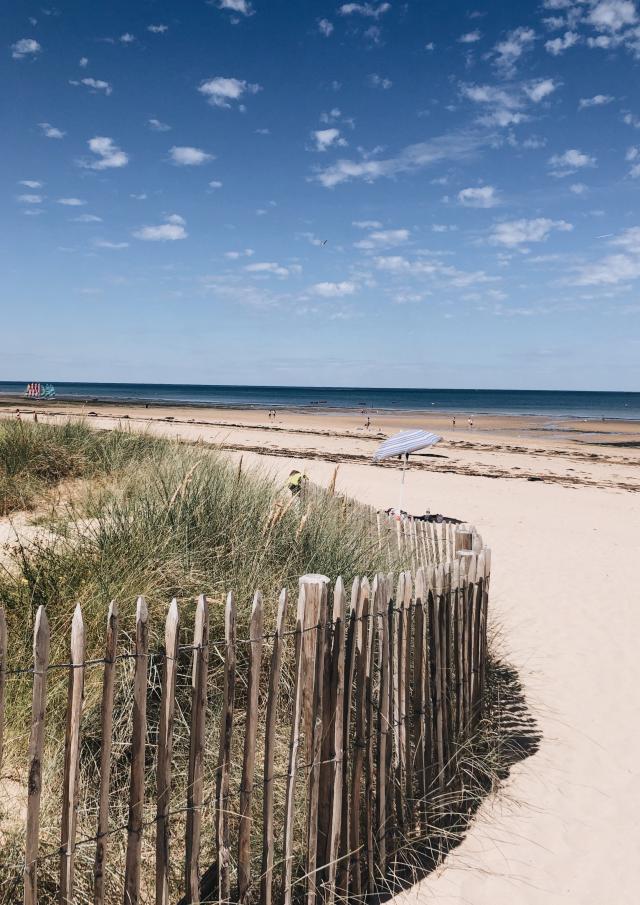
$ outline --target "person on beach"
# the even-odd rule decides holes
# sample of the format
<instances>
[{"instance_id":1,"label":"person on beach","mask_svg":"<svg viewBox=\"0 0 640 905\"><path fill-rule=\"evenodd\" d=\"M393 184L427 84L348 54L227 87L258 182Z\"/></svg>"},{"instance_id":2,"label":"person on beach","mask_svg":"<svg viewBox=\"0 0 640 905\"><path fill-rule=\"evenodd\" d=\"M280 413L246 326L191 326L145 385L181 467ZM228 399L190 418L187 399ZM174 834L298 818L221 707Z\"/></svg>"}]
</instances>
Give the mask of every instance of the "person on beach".
<instances>
[{"instance_id":1,"label":"person on beach","mask_svg":"<svg viewBox=\"0 0 640 905\"><path fill-rule=\"evenodd\" d=\"M473 427L473 419L470 417L468 420L468 424L470 429L474 428Z\"/></svg>"},{"instance_id":2,"label":"person on beach","mask_svg":"<svg viewBox=\"0 0 640 905\"><path fill-rule=\"evenodd\" d=\"M367 431L370 427L371 421L369 416L368 415L366 421L365 425L365 429L367 429Z\"/></svg>"},{"instance_id":3,"label":"person on beach","mask_svg":"<svg viewBox=\"0 0 640 905\"><path fill-rule=\"evenodd\" d=\"M456 419L454 415L452 419L452 425L454 429L456 425Z\"/></svg>"},{"instance_id":4,"label":"person on beach","mask_svg":"<svg viewBox=\"0 0 640 905\"><path fill-rule=\"evenodd\" d=\"M290 473L289 477L287 481L287 486L292 496L299 496L302 490L304 479L304 475L299 471L294 469Z\"/></svg>"}]
</instances>

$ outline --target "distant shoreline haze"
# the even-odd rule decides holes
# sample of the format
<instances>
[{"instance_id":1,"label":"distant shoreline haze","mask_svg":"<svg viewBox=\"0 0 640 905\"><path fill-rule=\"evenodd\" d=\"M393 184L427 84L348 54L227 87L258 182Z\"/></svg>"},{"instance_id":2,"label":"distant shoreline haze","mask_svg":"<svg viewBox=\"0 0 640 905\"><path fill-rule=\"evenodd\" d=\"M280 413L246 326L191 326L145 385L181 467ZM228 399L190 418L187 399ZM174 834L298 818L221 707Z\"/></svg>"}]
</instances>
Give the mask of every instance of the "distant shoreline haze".
<instances>
[{"instance_id":1,"label":"distant shoreline haze","mask_svg":"<svg viewBox=\"0 0 640 905\"><path fill-rule=\"evenodd\" d=\"M103 402L158 405L162 404L255 409L268 408L319 410L349 410L368 409L401 412L447 412L465 414L537 415L552 417L599 419L640 420L640 392L535 390L455 389L438 388L425 389L334 387L212 385L70 382L54 382L58 401L81 402ZM25 393L27 381L6 381L0 383L0 396L21 399Z\"/></svg>"}]
</instances>

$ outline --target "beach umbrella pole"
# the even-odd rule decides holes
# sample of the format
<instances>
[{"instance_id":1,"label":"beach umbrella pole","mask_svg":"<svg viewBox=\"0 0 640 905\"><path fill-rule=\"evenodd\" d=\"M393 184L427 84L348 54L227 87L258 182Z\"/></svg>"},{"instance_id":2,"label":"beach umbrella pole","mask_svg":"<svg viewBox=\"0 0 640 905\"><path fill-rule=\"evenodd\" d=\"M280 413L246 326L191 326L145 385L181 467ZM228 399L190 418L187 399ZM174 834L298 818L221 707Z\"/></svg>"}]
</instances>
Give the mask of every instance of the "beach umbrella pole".
<instances>
[{"instance_id":1,"label":"beach umbrella pole","mask_svg":"<svg viewBox=\"0 0 640 905\"><path fill-rule=\"evenodd\" d=\"M406 469L408 462L408 454L405 454L401 457L403 462L402 467L401 483L400 492L400 497L398 509L402 512L404 496L405 477Z\"/></svg>"}]
</instances>

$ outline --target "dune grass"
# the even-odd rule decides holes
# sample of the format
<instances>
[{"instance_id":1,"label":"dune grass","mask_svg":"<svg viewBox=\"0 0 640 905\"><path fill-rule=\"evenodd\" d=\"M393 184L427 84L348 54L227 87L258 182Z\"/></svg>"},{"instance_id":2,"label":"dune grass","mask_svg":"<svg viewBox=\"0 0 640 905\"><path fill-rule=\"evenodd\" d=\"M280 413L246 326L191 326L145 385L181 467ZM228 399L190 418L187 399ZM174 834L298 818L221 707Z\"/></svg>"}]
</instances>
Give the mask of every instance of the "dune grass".
<instances>
[{"instance_id":1,"label":"dune grass","mask_svg":"<svg viewBox=\"0 0 640 905\"><path fill-rule=\"evenodd\" d=\"M121 431L99 433L80 420L71 420L63 424L36 424L32 421L1 419L0 424L0 517L13 511L31 509L44 491L65 479L110 473L144 454L155 441L145 435Z\"/></svg>"},{"instance_id":2,"label":"dune grass","mask_svg":"<svg viewBox=\"0 0 640 905\"><path fill-rule=\"evenodd\" d=\"M34 615L40 604L46 607L52 632L51 662L68 661L69 630L75 603L82 604L87 636L86 659L101 657L109 600L118 600L121 616L121 650L131 650L136 596L144 595L150 611L149 750L156 744L164 622L170 599L177 597L181 608L181 642L190 646L195 598L202 592L210 599L211 639L223 639L223 604L227 591L234 591L238 612L238 637L245 638L253 592L260 588L265 599L265 632L271 631L280 588L289 589L293 617L299 576L310 572L326 574L332 581L340 574L348 585L353 577L397 565L382 559L370 511L351 500L312 487L295 499L268 475L243 469L212 449L121 432L95 433L84 425L58 427L11 424L4 441L15 482L33 475L30 505L37 503L37 491L66 476L87 477L74 491L73 501L60 502L39 518L40 530L36 540L16 547L5 570L0 570L0 596L7 614L10 643L9 668L29 666ZM68 671L62 668L49 673L46 766L43 820L44 849L56 846ZM79 835L95 833L99 755L101 740L99 715L102 668L87 669L83 718L82 776ZM125 825L132 704L132 660L118 663L112 778L112 825ZM24 763L31 684L29 674L8 681L6 761L18 770ZM179 664L174 762L176 802L184 801L190 703L190 652L186 650ZM205 798L211 803L214 788L223 657L214 645L209 660L206 785ZM278 772L285 772L289 736L292 645L285 657L281 687L277 761ZM15 885L16 867L9 852L20 853L21 825L4 845L7 856L0 857L0 902L11 901L5 894ZM239 782L242 731L246 703L243 677L237 689L232 785ZM125 834L114 837L109 890L118 898ZM57 861L43 861L42 902L55 898ZM91 874L89 862L77 871L79 894L90 898ZM247 645L238 647L238 675L246 677ZM211 832L203 842L203 863L213 856ZM179 814L174 821L177 849L185 826ZM154 789L153 764L150 758L147 788ZM145 853L151 860L153 833L145 842ZM180 864L176 865L175 890L179 888ZM153 800L147 802L149 819L153 821ZM255 808L261 807L261 790L255 794ZM267 667L269 646L266 642L263 663ZM280 812L283 800L278 796L275 814ZM265 715L261 689L261 720Z\"/></svg>"}]
</instances>

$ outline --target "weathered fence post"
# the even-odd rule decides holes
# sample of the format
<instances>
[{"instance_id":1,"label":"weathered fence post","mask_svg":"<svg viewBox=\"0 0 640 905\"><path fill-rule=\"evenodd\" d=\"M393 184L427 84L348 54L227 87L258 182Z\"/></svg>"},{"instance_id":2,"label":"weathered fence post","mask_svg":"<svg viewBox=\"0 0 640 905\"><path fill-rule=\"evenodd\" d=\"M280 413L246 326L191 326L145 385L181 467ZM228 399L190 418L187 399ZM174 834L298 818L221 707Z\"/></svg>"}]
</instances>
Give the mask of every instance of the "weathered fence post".
<instances>
[{"instance_id":1,"label":"weathered fence post","mask_svg":"<svg viewBox=\"0 0 640 905\"><path fill-rule=\"evenodd\" d=\"M60 866L60 905L69 905L73 902L74 864L78 798L80 758L80 729L84 688L84 676L85 632L81 606L77 604L72 620L68 693L64 763L61 825Z\"/></svg>"},{"instance_id":2,"label":"weathered fence post","mask_svg":"<svg viewBox=\"0 0 640 905\"><path fill-rule=\"evenodd\" d=\"M252 823L251 812L255 766L258 715L258 698L263 637L263 604L261 592L255 591L249 629L249 668L247 694L247 705L241 786L240 793L240 817L238 839L238 902L243 903L248 893L251 881L251 852L250 839Z\"/></svg>"},{"instance_id":3,"label":"weathered fence post","mask_svg":"<svg viewBox=\"0 0 640 905\"><path fill-rule=\"evenodd\" d=\"M196 607L193 644L192 687L192 706L190 730L190 743L187 784L187 805L185 839L185 892L189 905L198 905L200 900L199 881L199 859L204 785L203 787L205 722L207 699L207 685L209 650L209 610L207 598L202 594L198 599Z\"/></svg>"},{"instance_id":4,"label":"weathered fence post","mask_svg":"<svg viewBox=\"0 0 640 905\"><path fill-rule=\"evenodd\" d=\"M308 788L307 856L307 905L315 905L318 885L317 867L318 845L318 826L323 720L324 673L327 659L328 588L329 580L325 576L306 576L307 592L307 607L311 602L311 607L317 615L315 638L316 646L314 667L312 714L312 736L311 755Z\"/></svg>"},{"instance_id":5,"label":"weathered fence post","mask_svg":"<svg viewBox=\"0 0 640 905\"><path fill-rule=\"evenodd\" d=\"M165 624L165 651L160 710L160 720L158 742L156 812L156 905L169 905L169 819L172 764L173 734L178 647L179 643L179 613L176 598L170 605Z\"/></svg>"},{"instance_id":6,"label":"weathered fence post","mask_svg":"<svg viewBox=\"0 0 640 905\"><path fill-rule=\"evenodd\" d=\"M97 838L94 865L94 905L103 905L105 898L105 870L107 850L109 815L109 799L110 783L115 675L115 663L118 635L118 609L116 601L112 601L108 609L104 661L104 668L101 707L101 732L100 771L99 804L97 828Z\"/></svg>"},{"instance_id":7,"label":"weathered fence post","mask_svg":"<svg viewBox=\"0 0 640 905\"><path fill-rule=\"evenodd\" d=\"M220 737L216 784L215 836L217 858L217 890L219 902L228 902L230 897L230 885L229 866L230 858L229 835L229 770L230 766L235 694L236 662L236 609L233 594L229 593L226 598L225 611L225 644L223 692L223 702L220 723Z\"/></svg>"},{"instance_id":8,"label":"weathered fence post","mask_svg":"<svg viewBox=\"0 0 640 905\"><path fill-rule=\"evenodd\" d=\"M38 608L35 621L33 647L34 671L32 699L32 712L28 759L26 834L25 842L24 893L24 905L37 905L38 900L37 887L37 864L39 845L40 805L42 782L42 760L44 745L44 736L50 642L49 624L43 605Z\"/></svg>"},{"instance_id":9,"label":"weathered fence post","mask_svg":"<svg viewBox=\"0 0 640 905\"><path fill-rule=\"evenodd\" d=\"M283 637L287 608L287 592L284 588L280 594L270 669L267 706L265 738L264 773L263 834L263 845L260 905L272 905L272 881L274 857L273 799L274 797L273 778L276 732L276 719L283 649Z\"/></svg>"},{"instance_id":10,"label":"weathered fence post","mask_svg":"<svg viewBox=\"0 0 640 905\"><path fill-rule=\"evenodd\" d=\"M137 602L133 714L128 830L124 882L124 905L138 905L140 892L141 856L144 808L144 777L145 755L148 650L149 634L147 605L143 597L139 597Z\"/></svg>"}]
</instances>

